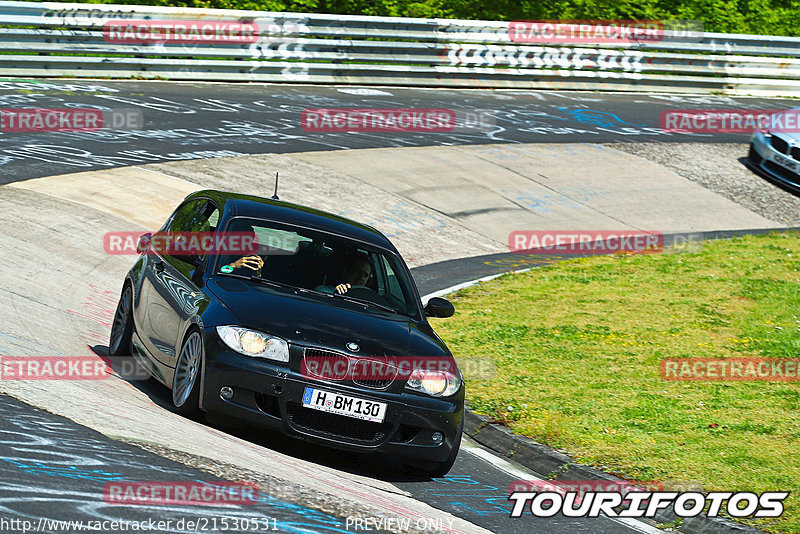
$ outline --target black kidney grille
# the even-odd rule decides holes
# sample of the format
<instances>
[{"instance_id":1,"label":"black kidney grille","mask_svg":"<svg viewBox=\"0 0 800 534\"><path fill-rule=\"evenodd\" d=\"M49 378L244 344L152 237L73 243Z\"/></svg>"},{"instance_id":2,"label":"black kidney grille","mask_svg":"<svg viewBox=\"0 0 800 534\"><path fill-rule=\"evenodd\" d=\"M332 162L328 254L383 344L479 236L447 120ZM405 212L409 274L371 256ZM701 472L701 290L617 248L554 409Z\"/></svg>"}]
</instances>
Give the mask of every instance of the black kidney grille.
<instances>
[{"instance_id":1,"label":"black kidney grille","mask_svg":"<svg viewBox=\"0 0 800 534\"><path fill-rule=\"evenodd\" d=\"M308 376L324 380L343 380L347 377L349 366L349 358L345 355L330 351L313 348L306 348L304 352L304 359L302 372Z\"/></svg>"},{"instance_id":2,"label":"black kidney grille","mask_svg":"<svg viewBox=\"0 0 800 534\"><path fill-rule=\"evenodd\" d=\"M354 384L373 389L386 389L391 385L397 376L399 371L397 367L384 358L362 358L353 360L351 370Z\"/></svg>"},{"instance_id":3,"label":"black kidney grille","mask_svg":"<svg viewBox=\"0 0 800 534\"><path fill-rule=\"evenodd\" d=\"M786 155L789 146L786 141L772 134L771 140L771 144L774 149Z\"/></svg>"},{"instance_id":4,"label":"black kidney grille","mask_svg":"<svg viewBox=\"0 0 800 534\"><path fill-rule=\"evenodd\" d=\"M386 389L393 383L399 371L397 367L383 359L377 358L375 368L370 363L370 358L359 358L328 350L315 348L305 348L301 372L306 376L320 380L339 381L350 379L353 383L367 388L379 390Z\"/></svg>"}]
</instances>

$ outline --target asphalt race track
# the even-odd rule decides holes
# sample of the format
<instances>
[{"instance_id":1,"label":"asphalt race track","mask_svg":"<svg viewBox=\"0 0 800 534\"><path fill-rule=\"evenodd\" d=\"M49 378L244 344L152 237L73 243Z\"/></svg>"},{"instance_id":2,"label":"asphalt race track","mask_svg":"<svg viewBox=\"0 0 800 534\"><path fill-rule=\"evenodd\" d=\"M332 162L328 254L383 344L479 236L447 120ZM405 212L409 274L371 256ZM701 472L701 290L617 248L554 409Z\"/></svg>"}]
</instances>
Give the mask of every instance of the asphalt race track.
<instances>
[{"instance_id":1,"label":"asphalt race track","mask_svg":"<svg viewBox=\"0 0 800 534\"><path fill-rule=\"evenodd\" d=\"M40 519L54 526L59 521L125 520L134 521L196 521L223 517L265 522L276 532L354 532L352 522L349 527L346 518L280 499L270 494L274 489L260 485L259 501L255 504L224 507L187 505L153 506L111 504L104 501L104 485L117 481L195 481L213 484L216 479L207 473L111 439L66 419L38 410L9 397L0 396L0 408L4 416L0 425L0 469L3 481L0 485L0 508L4 519L26 521L38 526ZM606 519L594 520L557 519L539 520L530 517L513 521L508 519L509 503L504 493L511 482L529 473L502 461L499 468L472 452L482 450L473 443L467 443L454 468L446 478L429 481L397 476L398 466L383 459L318 449L298 444L276 434L269 438L269 446L281 450L294 449L293 455L342 470L385 479L416 498L494 532L652 532L658 530L632 527ZM252 436L245 432L239 434L256 442L264 440L264 436ZM168 398L160 388L152 387L151 394ZM447 521L441 521L442 530L456 532ZM162 532L195 532L173 527ZM235 434L237 429L225 429Z\"/></svg>"},{"instance_id":2,"label":"asphalt race track","mask_svg":"<svg viewBox=\"0 0 800 534\"><path fill-rule=\"evenodd\" d=\"M60 108L101 106L105 112L140 111L143 128L117 131L0 134L0 221L6 229L0 236L0 356L104 355L122 278L135 258L104 253L102 235L111 230L143 230L157 227L187 193L209 186L270 196L272 169L290 170L280 197L371 223L388 234L408 262L422 292L429 294L465 281L554 261L559 258L508 254L505 238L513 228L655 228L667 233L747 230L781 226L651 163L598 145L626 141L744 142L746 134L688 135L660 131L659 113L672 108L773 109L794 107L793 101L701 96L403 89L300 86L48 80L1 80L0 108L36 107ZM392 525L371 531L476 533L493 532L661 532L653 526L634 520L509 518L508 486L513 480L547 477L501 459L467 439L452 471L443 479L425 480L399 475L395 460L323 449L267 432L188 420L168 411L169 392L152 381L110 379L87 381L0 381L0 532L18 532L2 526L2 519L184 519L223 515L219 509L168 506L134 507L105 504L102 490L108 481L254 480L261 488L258 504L224 508L224 516L274 519L280 532L356 532L347 517L394 517L411 521L407 530ZM492 118L488 127L453 133L332 133L304 131L299 120L305 108L448 108ZM164 532L196 532L175 527Z\"/></svg>"},{"instance_id":3,"label":"asphalt race track","mask_svg":"<svg viewBox=\"0 0 800 534\"><path fill-rule=\"evenodd\" d=\"M65 173L161 161L172 161L223 155L305 152L309 151L390 147L470 145L489 143L602 143L631 141L742 142L748 137L743 134L670 133L659 128L660 112L671 109L778 109L794 107L792 101L702 96L576 93L556 92L332 87L246 84L207 84L187 83L42 80L11 80L0 82L0 108L91 108L123 116L130 111L136 113L132 130L121 123L118 130L89 132L33 133L4 132L0 137L0 183ZM301 122L302 110L320 108L392 108L453 109L461 127L449 133L345 133L304 131Z\"/></svg>"}]
</instances>

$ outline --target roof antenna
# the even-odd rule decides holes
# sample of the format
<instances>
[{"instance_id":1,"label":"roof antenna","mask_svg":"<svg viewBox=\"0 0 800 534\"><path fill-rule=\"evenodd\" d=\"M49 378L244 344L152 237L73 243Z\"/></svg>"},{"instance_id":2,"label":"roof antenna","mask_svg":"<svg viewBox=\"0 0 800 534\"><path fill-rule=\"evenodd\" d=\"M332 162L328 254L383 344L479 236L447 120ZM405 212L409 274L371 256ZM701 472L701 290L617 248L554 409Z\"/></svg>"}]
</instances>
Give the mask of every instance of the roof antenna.
<instances>
[{"instance_id":1,"label":"roof antenna","mask_svg":"<svg viewBox=\"0 0 800 534\"><path fill-rule=\"evenodd\" d=\"M278 172L276 172L275 181L274 195L270 198L273 200L279 200L278 193L277 195L278 187Z\"/></svg>"}]
</instances>

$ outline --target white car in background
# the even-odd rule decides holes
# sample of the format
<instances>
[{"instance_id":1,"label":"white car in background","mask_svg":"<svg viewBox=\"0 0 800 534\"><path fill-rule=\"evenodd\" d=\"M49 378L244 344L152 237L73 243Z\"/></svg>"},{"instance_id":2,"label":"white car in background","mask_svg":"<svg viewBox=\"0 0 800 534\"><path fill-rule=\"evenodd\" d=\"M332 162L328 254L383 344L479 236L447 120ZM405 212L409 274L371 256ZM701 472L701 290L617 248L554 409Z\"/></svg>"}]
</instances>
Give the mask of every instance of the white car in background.
<instances>
[{"instance_id":1,"label":"white car in background","mask_svg":"<svg viewBox=\"0 0 800 534\"><path fill-rule=\"evenodd\" d=\"M782 130L776 131L768 128L754 133L751 138L748 156L748 164L769 179L782 185L788 189L800 193L800 131L786 131ZM800 108L795 108L786 112L796 114L800 113Z\"/></svg>"}]
</instances>

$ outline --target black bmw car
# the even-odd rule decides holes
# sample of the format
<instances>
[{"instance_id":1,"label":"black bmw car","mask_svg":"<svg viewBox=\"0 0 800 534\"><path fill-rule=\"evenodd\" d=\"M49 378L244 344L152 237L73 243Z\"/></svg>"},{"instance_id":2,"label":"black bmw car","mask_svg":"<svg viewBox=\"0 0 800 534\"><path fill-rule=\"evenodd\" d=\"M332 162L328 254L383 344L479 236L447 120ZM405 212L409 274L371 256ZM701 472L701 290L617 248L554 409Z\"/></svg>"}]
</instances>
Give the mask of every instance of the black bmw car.
<instances>
[{"instance_id":1,"label":"black bmw car","mask_svg":"<svg viewBox=\"0 0 800 534\"><path fill-rule=\"evenodd\" d=\"M437 477L446 473L456 459L463 427L464 391L462 375L444 342L435 334L426 317L449 317L454 307L442 298L432 298L424 308L407 267L391 242L377 230L339 216L277 200L208 190L189 195L158 232L140 238L140 258L125 277L108 348L112 356L132 353L153 377L171 389L176 412L189 416L200 411L226 415L324 445L363 452L375 451L398 456L407 465ZM178 235L226 237L251 244L249 252L219 245L210 250L153 245Z\"/></svg>"}]
</instances>

